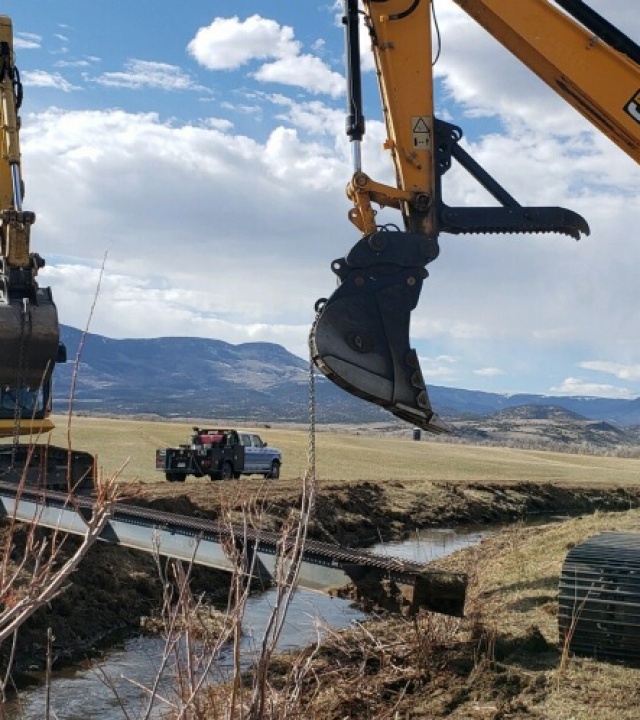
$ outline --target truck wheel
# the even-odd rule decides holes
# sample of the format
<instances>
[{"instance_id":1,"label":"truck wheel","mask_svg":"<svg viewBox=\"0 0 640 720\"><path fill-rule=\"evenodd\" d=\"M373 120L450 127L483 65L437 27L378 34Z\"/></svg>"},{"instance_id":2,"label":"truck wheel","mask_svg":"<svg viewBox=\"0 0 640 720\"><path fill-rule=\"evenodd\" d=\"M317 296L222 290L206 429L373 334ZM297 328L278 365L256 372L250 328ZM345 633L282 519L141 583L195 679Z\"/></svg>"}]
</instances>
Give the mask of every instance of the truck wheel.
<instances>
[{"instance_id":1,"label":"truck wheel","mask_svg":"<svg viewBox=\"0 0 640 720\"><path fill-rule=\"evenodd\" d=\"M166 480L169 482L184 482L186 478L185 474L167 471L165 474Z\"/></svg>"},{"instance_id":2,"label":"truck wheel","mask_svg":"<svg viewBox=\"0 0 640 720\"><path fill-rule=\"evenodd\" d=\"M233 468L231 464L227 462L222 465L221 476L222 480L229 480L233 478Z\"/></svg>"},{"instance_id":3,"label":"truck wheel","mask_svg":"<svg viewBox=\"0 0 640 720\"><path fill-rule=\"evenodd\" d=\"M275 459L272 464L271 469L269 473L265 474L265 479L279 479L280 475L280 463Z\"/></svg>"}]
</instances>

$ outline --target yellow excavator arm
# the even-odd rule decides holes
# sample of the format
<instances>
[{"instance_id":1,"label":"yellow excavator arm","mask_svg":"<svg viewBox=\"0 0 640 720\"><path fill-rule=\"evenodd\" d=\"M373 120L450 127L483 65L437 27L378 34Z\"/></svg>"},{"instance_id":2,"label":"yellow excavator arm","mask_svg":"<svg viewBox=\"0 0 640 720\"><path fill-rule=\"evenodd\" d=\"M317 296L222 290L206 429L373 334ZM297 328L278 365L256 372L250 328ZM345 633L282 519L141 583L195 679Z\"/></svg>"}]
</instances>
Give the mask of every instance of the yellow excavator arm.
<instances>
[{"instance_id":1,"label":"yellow excavator arm","mask_svg":"<svg viewBox=\"0 0 640 720\"><path fill-rule=\"evenodd\" d=\"M547 0L519 0L513 3L502 0L453 0L471 17L565 100L636 161L640 163L640 48L630 39L580 0L556 0L555 4Z\"/></svg>"},{"instance_id":2,"label":"yellow excavator arm","mask_svg":"<svg viewBox=\"0 0 640 720\"><path fill-rule=\"evenodd\" d=\"M322 373L352 394L384 407L398 417L435 434L449 430L433 411L416 352L409 345L410 312L416 307L428 264L438 257L440 233L563 233L578 239L590 229L582 216L562 207L524 207L461 147L462 129L435 116L432 67L431 0L362 0L362 12L357 0L344 0L348 99L347 132L353 147L354 173L346 191L354 206L348 217L363 235L346 257L334 260L330 266L341 282L333 295L316 303L317 314L309 339L313 360ZM578 0L557 0L562 9L545 0L454 0L476 21L632 157L638 160L640 140L640 52L636 44ZM362 13L370 38L387 132L386 149L390 152L396 173L396 186L388 186L370 178L362 171L360 145L365 129L361 93L359 45L359 17ZM450 207L443 199L443 178L455 160L500 203L494 207ZM403 227L377 224L374 204L401 211Z\"/></svg>"},{"instance_id":3,"label":"yellow excavator arm","mask_svg":"<svg viewBox=\"0 0 640 720\"><path fill-rule=\"evenodd\" d=\"M64 360L64 348L60 345L57 312L50 289L39 287L35 277L45 261L37 254L30 251L30 233L36 215L23 209L24 184L22 179L19 135L20 127L19 111L23 95L19 72L15 65L11 19L0 15L0 317L0 437L36 433L51 429L54 425L49 421L51 377L55 362Z\"/></svg>"}]
</instances>

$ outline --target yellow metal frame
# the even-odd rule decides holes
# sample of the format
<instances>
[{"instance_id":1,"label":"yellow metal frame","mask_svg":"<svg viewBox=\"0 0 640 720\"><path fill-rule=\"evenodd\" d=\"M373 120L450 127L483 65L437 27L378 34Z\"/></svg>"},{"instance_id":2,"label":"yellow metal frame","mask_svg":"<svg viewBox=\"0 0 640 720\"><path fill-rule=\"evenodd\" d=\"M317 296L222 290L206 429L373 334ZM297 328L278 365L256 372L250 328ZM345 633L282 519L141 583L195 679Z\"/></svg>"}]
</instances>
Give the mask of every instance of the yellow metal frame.
<instances>
[{"instance_id":1,"label":"yellow metal frame","mask_svg":"<svg viewBox=\"0 0 640 720\"><path fill-rule=\"evenodd\" d=\"M0 253L11 267L27 268L30 264L30 226L35 220L34 214L18 212L23 209L16 206L12 168L16 168L20 178L19 183L22 189L21 168L20 164L21 158L19 135L20 124L12 80L6 71L0 85L0 152L1 156L0 169L0 210L2 214L2 232L0 236ZM0 14L0 42L8 47L11 67L14 66L13 29L11 18Z\"/></svg>"},{"instance_id":2,"label":"yellow metal frame","mask_svg":"<svg viewBox=\"0 0 640 720\"><path fill-rule=\"evenodd\" d=\"M625 55L615 50L547 0L453 0L471 17L565 100L636 161L640 164L640 67Z\"/></svg>"},{"instance_id":3,"label":"yellow metal frame","mask_svg":"<svg viewBox=\"0 0 640 720\"><path fill-rule=\"evenodd\" d=\"M45 434L54 429L55 425L49 418L32 420L32 419L23 418L20 422L19 434L22 436L27 435L35 437ZM15 424L13 419L0 419L0 438L9 438L14 436L15 432Z\"/></svg>"},{"instance_id":4,"label":"yellow metal frame","mask_svg":"<svg viewBox=\"0 0 640 720\"><path fill-rule=\"evenodd\" d=\"M401 209L408 230L430 234L435 231L435 176L433 146L433 87L430 19L430 0L388 0L382 3L364 0L366 22L373 40L372 49L377 71L379 88L388 136L384 147L391 153L396 171L397 187L391 187L374 182L361 172L356 174L347 188L347 194L356 206L348 217L365 233L374 232L376 227L371 202ZM422 209L417 216L414 211L418 206ZM405 14L408 7L412 7L410 14Z\"/></svg>"},{"instance_id":5,"label":"yellow metal frame","mask_svg":"<svg viewBox=\"0 0 640 720\"><path fill-rule=\"evenodd\" d=\"M0 208L5 209L13 208L14 202L12 178L10 168L11 164L19 164L21 159L19 137L19 121L11 79L5 74L0 86L0 123L2 130L0 140L0 150L2 158L0 165ZM11 18L0 14L0 42L6 44L9 48L11 57L13 60L13 34Z\"/></svg>"},{"instance_id":6,"label":"yellow metal frame","mask_svg":"<svg viewBox=\"0 0 640 720\"><path fill-rule=\"evenodd\" d=\"M364 13L370 32L388 138L384 146L391 154L396 172L396 188L380 184L358 170L347 187L347 195L355 204L348 217L365 235L376 230L375 213L371 203L402 210L406 230L437 235L435 207L434 113L432 59L431 0L363 0ZM640 67L632 60L603 41L547 0L453 0L472 18L633 159L640 163Z\"/></svg>"}]
</instances>

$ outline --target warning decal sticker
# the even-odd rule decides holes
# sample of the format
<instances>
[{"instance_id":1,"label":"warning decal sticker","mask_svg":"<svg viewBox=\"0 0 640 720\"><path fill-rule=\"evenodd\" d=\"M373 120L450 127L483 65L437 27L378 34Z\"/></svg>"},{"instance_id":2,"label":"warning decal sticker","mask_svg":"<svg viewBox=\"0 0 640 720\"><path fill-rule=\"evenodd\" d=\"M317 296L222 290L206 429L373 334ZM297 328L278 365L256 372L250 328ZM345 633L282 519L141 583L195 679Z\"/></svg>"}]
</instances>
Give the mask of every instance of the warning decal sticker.
<instances>
[{"instance_id":1,"label":"warning decal sticker","mask_svg":"<svg viewBox=\"0 0 640 720\"><path fill-rule=\"evenodd\" d=\"M419 149L426 149L430 147L430 118L426 116L415 116L411 118L412 127L413 143L414 148Z\"/></svg>"},{"instance_id":2,"label":"warning decal sticker","mask_svg":"<svg viewBox=\"0 0 640 720\"><path fill-rule=\"evenodd\" d=\"M631 99L625 106L624 109L634 120L640 124L640 88Z\"/></svg>"}]
</instances>

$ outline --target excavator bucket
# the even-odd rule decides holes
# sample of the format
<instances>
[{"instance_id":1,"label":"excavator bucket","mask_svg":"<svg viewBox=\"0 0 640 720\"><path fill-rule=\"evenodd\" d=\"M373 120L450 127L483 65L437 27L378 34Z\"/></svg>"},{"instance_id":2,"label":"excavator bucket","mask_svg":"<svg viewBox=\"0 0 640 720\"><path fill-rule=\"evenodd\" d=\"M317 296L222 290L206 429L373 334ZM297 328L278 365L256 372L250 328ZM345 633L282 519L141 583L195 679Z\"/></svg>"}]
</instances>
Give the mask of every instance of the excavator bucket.
<instances>
[{"instance_id":1,"label":"excavator bucket","mask_svg":"<svg viewBox=\"0 0 640 720\"><path fill-rule=\"evenodd\" d=\"M432 410L416 351L409 346L410 313L416 307L424 278L428 276L425 265L438 255L437 241L425 235L391 231L381 231L363 237L344 259L333 261L332 268L342 282L329 299L318 303L318 315L311 331L309 340L313 361L321 372L336 384L356 396L384 407L398 417L429 432L440 434L451 430Z\"/></svg>"},{"instance_id":2,"label":"excavator bucket","mask_svg":"<svg viewBox=\"0 0 640 720\"><path fill-rule=\"evenodd\" d=\"M59 352L59 328L57 310L49 288L37 288L35 304L24 298L12 300L0 292L0 385L4 387L37 389L42 383L45 376L51 373Z\"/></svg>"}]
</instances>

